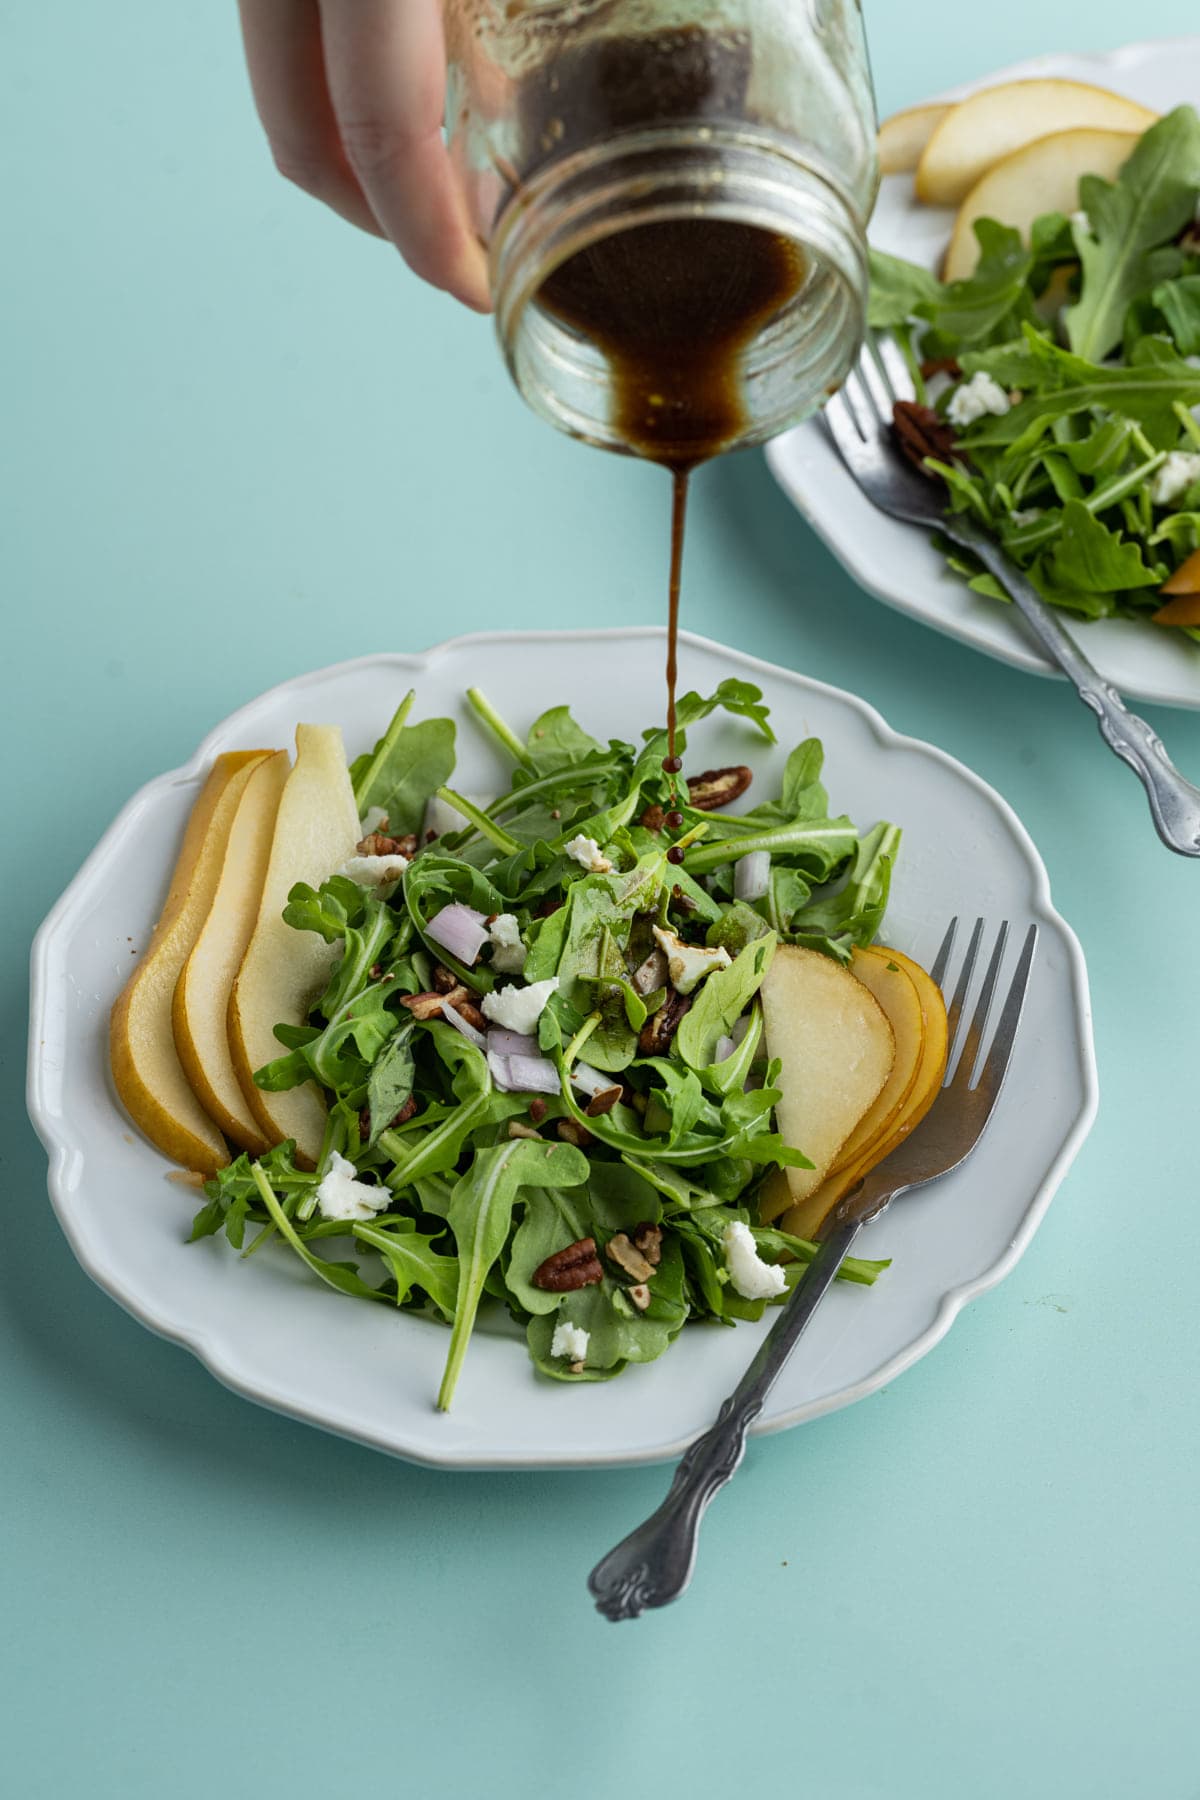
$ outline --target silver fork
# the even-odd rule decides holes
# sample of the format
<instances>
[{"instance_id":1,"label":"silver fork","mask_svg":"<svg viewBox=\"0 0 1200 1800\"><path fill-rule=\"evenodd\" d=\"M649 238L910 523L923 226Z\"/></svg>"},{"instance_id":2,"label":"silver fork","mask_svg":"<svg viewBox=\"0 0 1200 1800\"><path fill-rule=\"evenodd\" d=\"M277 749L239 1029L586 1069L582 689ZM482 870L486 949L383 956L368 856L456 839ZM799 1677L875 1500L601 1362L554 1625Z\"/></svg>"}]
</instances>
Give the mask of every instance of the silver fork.
<instances>
[{"instance_id":1,"label":"silver fork","mask_svg":"<svg viewBox=\"0 0 1200 1800\"><path fill-rule=\"evenodd\" d=\"M1116 755L1133 770L1145 787L1158 836L1170 849L1185 856L1200 856L1200 790L1184 779L1169 759L1161 739L1144 719L1129 711L1117 689L1102 677L1044 600L983 526L946 508L939 484L918 472L901 454L892 431L893 404L915 396L908 370L900 349L892 339L869 336L854 371L824 409L823 420L848 472L875 506L895 519L939 530L956 544L972 551L1006 590L1047 656L1062 669L1086 705L1096 714L1102 736Z\"/></svg>"},{"instance_id":2,"label":"silver fork","mask_svg":"<svg viewBox=\"0 0 1200 1800\"><path fill-rule=\"evenodd\" d=\"M919 1127L843 1199L835 1212L818 1251L733 1393L724 1402L713 1426L687 1449L661 1506L596 1565L587 1581L599 1611L615 1622L677 1599L692 1578L701 1519L716 1493L732 1478L744 1456L746 1433L864 1225L880 1216L895 1198L935 1180L958 1166L977 1144L998 1099L1009 1066L1036 949L1037 925L1029 926L990 1047L979 1060L1008 934L1007 920L999 927L985 977L956 1059L954 1052L963 1010L986 926L981 918L975 924L948 1010L950 1055L942 1090ZM930 974L943 985L959 921L951 921Z\"/></svg>"}]
</instances>

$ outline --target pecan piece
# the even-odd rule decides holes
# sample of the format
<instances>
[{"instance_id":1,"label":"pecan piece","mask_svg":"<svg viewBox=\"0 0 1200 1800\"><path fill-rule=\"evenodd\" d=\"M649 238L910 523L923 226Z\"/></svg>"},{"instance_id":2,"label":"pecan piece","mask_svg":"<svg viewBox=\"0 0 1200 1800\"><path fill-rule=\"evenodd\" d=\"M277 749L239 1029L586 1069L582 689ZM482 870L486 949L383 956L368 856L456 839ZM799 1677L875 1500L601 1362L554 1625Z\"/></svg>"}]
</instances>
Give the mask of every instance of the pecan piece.
<instances>
[{"instance_id":1,"label":"pecan piece","mask_svg":"<svg viewBox=\"0 0 1200 1800\"><path fill-rule=\"evenodd\" d=\"M696 777L685 777L690 805L694 810L707 811L722 810L748 790L753 778L751 769L743 764L705 772Z\"/></svg>"},{"instance_id":2,"label":"pecan piece","mask_svg":"<svg viewBox=\"0 0 1200 1800\"><path fill-rule=\"evenodd\" d=\"M507 1134L510 1139L522 1139L538 1141L543 1141L536 1129L516 1119L510 1119L507 1128Z\"/></svg>"},{"instance_id":3,"label":"pecan piece","mask_svg":"<svg viewBox=\"0 0 1200 1800\"><path fill-rule=\"evenodd\" d=\"M411 1095L389 1122L387 1129L393 1129L406 1123L414 1117L419 1109L417 1099ZM359 1113L359 1126L360 1136L365 1142L370 1136L370 1123L369 1108L364 1106Z\"/></svg>"},{"instance_id":4,"label":"pecan piece","mask_svg":"<svg viewBox=\"0 0 1200 1800\"><path fill-rule=\"evenodd\" d=\"M649 1222L644 1222L637 1225L630 1234L631 1242L652 1266L660 1265L663 1236L660 1225Z\"/></svg>"},{"instance_id":5,"label":"pecan piece","mask_svg":"<svg viewBox=\"0 0 1200 1800\"><path fill-rule=\"evenodd\" d=\"M465 986L458 984L446 993L431 991L401 997L401 1003L419 1020L428 1020L442 1016L443 1002L460 1011L463 1003L473 1005L471 993Z\"/></svg>"},{"instance_id":6,"label":"pecan piece","mask_svg":"<svg viewBox=\"0 0 1200 1800\"><path fill-rule=\"evenodd\" d=\"M645 809L639 820L642 827L652 832L659 832L663 829L665 818L665 810L659 803L653 803Z\"/></svg>"},{"instance_id":7,"label":"pecan piece","mask_svg":"<svg viewBox=\"0 0 1200 1800\"><path fill-rule=\"evenodd\" d=\"M529 1110L529 1117L538 1125L544 1121L548 1111L548 1105L546 1099L539 1097L535 1097L530 1101Z\"/></svg>"},{"instance_id":8,"label":"pecan piece","mask_svg":"<svg viewBox=\"0 0 1200 1800\"><path fill-rule=\"evenodd\" d=\"M473 998L457 999L452 994L444 997L447 1004L467 1023L479 1032L486 1033L488 1021Z\"/></svg>"},{"instance_id":9,"label":"pecan piece","mask_svg":"<svg viewBox=\"0 0 1200 1800\"><path fill-rule=\"evenodd\" d=\"M639 1054L644 1057L665 1054L683 1018L691 1006L691 997L680 994L670 987L661 1007L647 1019L640 1032L638 1042Z\"/></svg>"},{"instance_id":10,"label":"pecan piece","mask_svg":"<svg viewBox=\"0 0 1200 1800\"><path fill-rule=\"evenodd\" d=\"M556 1124L556 1130L559 1138L581 1149L585 1149L596 1141L592 1133L574 1119L570 1117L559 1119Z\"/></svg>"},{"instance_id":11,"label":"pecan piece","mask_svg":"<svg viewBox=\"0 0 1200 1800\"><path fill-rule=\"evenodd\" d=\"M608 1114L623 1097L623 1088L620 1083L616 1083L593 1096L585 1108L586 1115L591 1118Z\"/></svg>"},{"instance_id":12,"label":"pecan piece","mask_svg":"<svg viewBox=\"0 0 1200 1800\"><path fill-rule=\"evenodd\" d=\"M643 1282L632 1286L625 1290L627 1298L641 1311L647 1310L651 1302L652 1297L650 1288Z\"/></svg>"},{"instance_id":13,"label":"pecan piece","mask_svg":"<svg viewBox=\"0 0 1200 1800\"><path fill-rule=\"evenodd\" d=\"M955 379L961 377L963 371L957 358L952 356L927 359L920 364L920 372L924 380L928 380L940 375L947 375Z\"/></svg>"},{"instance_id":14,"label":"pecan piece","mask_svg":"<svg viewBox=\"0 0 1200 1800\"><path fill-rule=\"evenodd\" d=\"M439 962L434 964L432 972L432 985L434 990L441 995L448 995L456 989L459 985L457 978L449 969Z\"/></svg>"},{"instance_id":15,"label":"pecan piece","mask_svg":"<svg viewBox=\"0 0 1200 1800\"><path fill-rule=\"evenodd\" d=\"M588 1236L550 1255L532 1274L532 1284L551 1292L568 1292L603 1281L603 1271L597 1256L594 1238Z\"/></svg>"},{"instance_id":16,"label":"pecan piece","mask_svg":"<svg viewBox=\"0 0 1200 1800\"><path fill-rule=\"evenodd\" d=\"M961 458L953 428L932 409L915 402L897 401L893 408L893 428L901 450L921 473L934 480L941 479L924 466L924 458L931 457L942 462Z\"/></svg>"},{"instance_id":17,"label":"pecan piece","mask_svg":"<svg viewBox=\"0 0 1200 1800\"><path fill-rule=\"evenodd\" d=\"M416 854L417 842L414 833L398 838L377 831L364 836L356 846L357 854L364 856L402 856L407 859Z\"/></svg>"},{"instance_id":18,"label":"pecan piece","mask_svg":"<svg viewBox=\"0 0 1200 1800\"><path fill-rule=\"evenodd\" d=\"M628 1276L637 1284L648 1281L653 1272L653 1265L633 1244L628 1235L622 1232L614 1235L606 1245L606 1254Z\"/></svg>"}]
</instances>

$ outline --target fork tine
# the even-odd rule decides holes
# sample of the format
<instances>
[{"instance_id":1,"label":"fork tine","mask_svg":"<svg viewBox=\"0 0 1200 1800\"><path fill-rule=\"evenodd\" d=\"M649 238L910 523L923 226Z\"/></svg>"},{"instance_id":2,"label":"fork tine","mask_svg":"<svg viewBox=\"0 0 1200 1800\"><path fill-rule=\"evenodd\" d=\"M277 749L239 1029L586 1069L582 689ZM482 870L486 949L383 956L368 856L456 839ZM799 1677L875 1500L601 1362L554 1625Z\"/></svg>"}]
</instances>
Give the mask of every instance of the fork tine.
<instances>
[{"instance_id":1,"label":"fork tine","mask_svg":"<svg viewBox=\"0 0 1200 1800\"><path fill-rule=\"evenodd\" d=\"M980 1073L977 1086L982 1087L986 1083L990 1091L989 1109L999 1093L1007 1071L1022 1012L1038 940L1038 925L1031 922L1026 935L1018 963L1008 990L996 1032Z\"/></svg>"},{"instance_id":2,"label":"fork tine","mask_svg":"<svg viewBox=\"0 0 1200 1800\"><path fill-rule=\"evenodd\" d=\"M886 332L880 335L870 334L869 341L884 370L894 399L913 400L915 393L912 377L903 353L890 332Z\"/></svg>"},{"instance_id":3,"label":"fork tine","mask_svg":"<svg viewBox=\"0 0 1200 1800\"><path fill-rule=\"evenodd\" d=\"M880 360L873 340L868 336L857 361L854 372L866 393L879 420L885 425L890 427L893 415L894 396L885 370Z\"/></svg>"},{"instance_id":4,"label":"fork tine","mask_svg":"<svg viewBox=\"0 0 1200 1800\"><path fill-rule=\"evenodd\" d=\"M949 1085L952 1070L955 1066L955 1054L960 1018L976 962L984 928L984 920L981 916L976 920L955 991L947 1012L949 1054L947 1064L947 1074L944 1085Z\"/></svg>"},{"instance_id":5,"label":"fork tine","mask_svg":"<svg viewBox=\"0 0 1200 1800\"><path fill-rule=\"evenodd\" d=\"M965 1035L953 1084L969 1088L975 1085L973 1078L987 1026L988 1018L1008 936L1008 921L1003 921L998 929L992 954L979 997Z\"/></svg>"},{"instance_id":6,"label":"fork tine","mask_svg":"<svg viewBox=\"0 0 1200 1800\"><path fill-rule=\"evenodd\" d=\"M938 987L942 986L957 932L958 917L954 916L950 921L934 962L929 971L931 977Z\"/></svg>"},{"instance_id":7,"label":"fork tine","mask_svg":"<svg viewBox=\"0 0 1200 1800\"><path fill-rule=\"evenodd\" d=\"M836 442L848 440L851 450L867 443L870 434L858 414L845 384L835 393L824 406L821 416Z\"/></svg>"}]
</instances>

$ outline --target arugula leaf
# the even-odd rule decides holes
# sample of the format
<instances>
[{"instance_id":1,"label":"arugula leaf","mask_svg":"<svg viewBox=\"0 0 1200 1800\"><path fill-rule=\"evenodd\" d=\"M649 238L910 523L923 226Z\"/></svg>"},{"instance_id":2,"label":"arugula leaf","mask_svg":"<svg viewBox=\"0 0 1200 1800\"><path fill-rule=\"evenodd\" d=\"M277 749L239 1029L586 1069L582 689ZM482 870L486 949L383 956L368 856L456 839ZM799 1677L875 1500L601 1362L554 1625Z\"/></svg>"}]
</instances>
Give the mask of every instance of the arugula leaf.
<instances>
[{"instance_id":1,"label":"arugula leaf","mask_svg":"<svg viewBox=\"0 0 1200 1800\"><path fill-rule=\"evenodd\" d=\"M1160 585L1166 574L1160 567L1146 568L1138 544L1128 541L1094 517L1079 499L1070 499L1063 509L1062 526L1051 557L1050 568L1053 580L1063 587L1099 594L1109 594L1122 589Z\"/></svg>"},{"instance_id":2,"label":"arugula leaf","mask_svg":"<svg viewBox=\"0 0 1200 1800\"><path fill-rule=\"evenodd\" d=\"M455 767L455 723L449 719L431 719L410 727L395 720L371 752L355 760L349 768L361 817L372 806L381 807L387 816L389 833L396 837L421 830L428 800L448 781Z\"/></svg>"},{"instance_id":3,"label":"arugula leaf","mask_svg":"<svg viewBox=\"0 0 1200 1800\"><path fill-rule=\"evenodd\" d=\"M1080 181L1080 200L1092 230L1080 236L1077 245L1082 266L1082 286L1079 300L1065 312L1065 324L1072 351L1098 363L1120 344L1126 311L1139 294L1154 282L1149 259L1156 248L1176 236L1193 219L1200 182L1200 119L1190 106L1180 106L1144 133L1114 185L1090 174Z\"/></svg>"},{"instance_id":4,"label":"arugula leaf","mask_svg":"<svg viewBox=\"0 0 1200 1800\"><path fill-rule=\"evenodd\" d=\"M402 1306L416 1288L422 1289L447 1320L454 1317L459 1269L458 1258L435 1250L434 1239L420 1234L414 1221L406 1218L383 1218L370 1223L354 1223L353 1236L382 1257L396 1286L396 1304Z\"/></svg>"},{"instance_id":5,"label":"arugula leaf","mask_svg":"<svg viewBox=\"0 0 1200 1800\"><path fill-rule=\"evenodd\" d=\"M506 1243L519 1190L524 1186L555 1189L577 1187L588 1179L588 1159L574 1146L513 1138L495 1148L477 1150L467 1173L456 1184L449 1208L449 1222L458 1247L459 1276L453 1329L437 1405L443 1412L450 1407L474 1325L486 1277Z\"/></svg>"},{"instance_id":6,"label":"arugula leaf","mask_svg":"<svg viewBox=\"0 0 1200 1800\"><path fill-rule=\"evenodd\" d=\"M651 1302L645 1312L636 1309L610 1279L565 1295L556 1313L534 1316L527 1327L527 1339L534 1364L544 1373L556 1379L602 1379L606 1373L616 1373L628 1363L649 1362L662 1355L687 1319L688 1309L683 1297L683 1263L678 1245L670 1235L664 1240L662 1258L649 1283ZM549 1355L555 1327L560 1321L579 1325L589 1333L586 1366L582 1376L572 1376L564 1360Z\"/></svg>"},{"instance_id":7,"label":"arugula leaf","mask_svg":"<svg viewBox=\"0 0 1200 1800\"><path fill-rule=\"evenodd\" d=\"M552 775L575 767L590 757L603 757L602 746L578 725L567 706L561 705L547 710L532 725L528 734L526 752L528 762L538 776Z\"/></svg>"},{"instance_id":8,"label":"arugula leaf","mask_svg":"<svg viewBox=\"0 0 1200 1800\"><path fill-rule=\"evenodd\" d=\"M879 330L904 324L924 307L936 307L942 295L942 285L935 276L921 266L887 254L871 246L869 252L870 286L868 324L872 329Z\"/></svg>"},{"instance_id":9,"label":"arugula leaf","mask_svg":"<svg viewBox=\"0 0 1200 1800\"><path fill-rule=\"evenodd\" d=\"M1180 356L1200 355L1200 274L1191 274L1159 285L1153 291L1153 302L1162 313Z\"/></svg>"},{"instance_id":10,"label":"arugula leaf","mask_svg":"<svg viewBox=\"0 0 1200 1800\"><path fill-rule=\"evenodd\" d=\"M415 1057L413 1045L415 1022L411 1018L399 1026L370 1067L367 1088L367 1107L369 1122L369 1145L373 1148L381 1135L412 1095L415 1072Z\"/></svg>"},{"instance_id":11,"label":"arugula leaf","mask_svg":"<svg viewBox=\"0 0 1200 1800\"><path fill-rule=\"evenodd\" d=\"M714 1063L717 1041L728 1034L760 989L772 962L777 942L772 931L746 947L727 968L717 970L706 978L678 1030L674 1041L679 1054L693 1070L704 1070Z\"/></svg>"}]
</instances>

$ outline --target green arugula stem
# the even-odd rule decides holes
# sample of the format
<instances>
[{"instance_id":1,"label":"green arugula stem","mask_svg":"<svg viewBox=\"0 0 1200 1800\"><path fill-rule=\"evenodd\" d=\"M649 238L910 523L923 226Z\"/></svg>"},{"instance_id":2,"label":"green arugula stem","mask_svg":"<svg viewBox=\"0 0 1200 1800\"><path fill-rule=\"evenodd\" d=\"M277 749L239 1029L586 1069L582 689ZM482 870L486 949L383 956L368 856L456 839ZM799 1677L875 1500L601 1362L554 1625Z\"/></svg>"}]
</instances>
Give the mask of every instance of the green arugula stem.
<instances>
[{"instance_id":1,"label":"green arugula stem","mask_svg":"<svg viewBox=\"0 0 1200 1800\"><path fill-rule=\"evenodd\" d=\"M1200 450L1200 425L1190 409L1181 402L1173 402L1173 409L1191 442Z\"/></svg>"},{"instance_id":2,"label":"green arugula stem","mask_svg":"<svg viewBox=\"0 0 1200 1800\"><path fill-rule=\"evenodd\" d=\"M530 754L512 729L477 686L466 689L466 697L477 717L518 764L530 768L534 766Z\"/></svg>"},{"instance_id":3,"label":"green arugula stem","mask_svg":"<svg viewBox=\"0 0 1200 1800\"><path fill-rule=\"evenodd\" d=\"M437 796L457 811L504 856L519 854L523 846L486 813L449 786L442 786L436 790Z\"/></svg>"},{"instance_id":4,"label":"green arugula stem","mask_svg":"<svg viewBox=\"0 0 1200 1800\"><path fill-rule=\"evenodd\" d=\"M848 853L858 840L853 827L834 825L817 827L789 825L703 846L687 858L686 869L693 875L711 870L756 851L764 850L771 852L803 850L807 846L834 840L844 840Z\"/></svg>"},{"instance_id":5,"label":"green arugula stem","mask_svg":"<svg viewBox=\"0 0 1200 1800\"><path fill-rule=\"evenodd\" d=\"M365 797L395 744L415 701L415 689L410 689L398 707L376 753L368 764L354 790L355 804L361 814Z\"/></svg>"},{"instance_id":6,"label":"green arugula stem","mask_svg":"<svg viewBox=\"0 0 1200 1800\"><path fill-rule=\"evenodd\" d=\"M568 1072L587 1041L602 1022L602 1013L596 1012L589 1016L567 1045L563 1053L563 1061Z\"/></svg>"},{"instance_id":7,"label":"green arugula stem","mask_svg":"<svg viewBox=\"0 0 1200 1800\"><path fill-rule=\"evenodd\" d=\"M320 1279L339 1293L345 1293L345 1289L321 1259L311 1253L296 1232L291 1221L280 1204L260 1165L254 1162L251 1166L251 1174L265 1206L280 1233L296 1253ZM380 1300L386 1296L379 1295Z\"/></svg>"}]
</instances>

